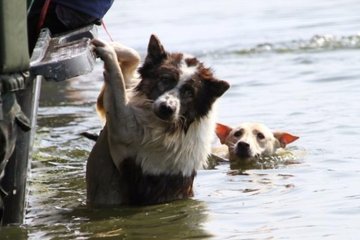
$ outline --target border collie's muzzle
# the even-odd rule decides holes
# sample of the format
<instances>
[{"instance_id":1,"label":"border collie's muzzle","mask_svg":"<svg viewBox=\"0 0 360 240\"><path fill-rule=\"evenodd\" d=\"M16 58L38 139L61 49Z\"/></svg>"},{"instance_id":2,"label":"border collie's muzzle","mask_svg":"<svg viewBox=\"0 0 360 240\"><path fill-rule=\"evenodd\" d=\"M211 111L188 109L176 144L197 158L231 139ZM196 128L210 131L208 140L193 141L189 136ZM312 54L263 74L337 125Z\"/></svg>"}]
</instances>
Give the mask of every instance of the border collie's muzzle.
<instances>
[{"instance_id":1,"label":"border collie's muzzle","mask_svg":"<svg viewBox=\"0 0 360 240\"><path fill-rule=\"evenodd\" d=\"M161 119L167 121L175 121L179 118L180 104L180 100L178 97L177 89L172 91L170 91L166 92L157 99L154 103L154 113Z\"/></svg>"}]
</instances>

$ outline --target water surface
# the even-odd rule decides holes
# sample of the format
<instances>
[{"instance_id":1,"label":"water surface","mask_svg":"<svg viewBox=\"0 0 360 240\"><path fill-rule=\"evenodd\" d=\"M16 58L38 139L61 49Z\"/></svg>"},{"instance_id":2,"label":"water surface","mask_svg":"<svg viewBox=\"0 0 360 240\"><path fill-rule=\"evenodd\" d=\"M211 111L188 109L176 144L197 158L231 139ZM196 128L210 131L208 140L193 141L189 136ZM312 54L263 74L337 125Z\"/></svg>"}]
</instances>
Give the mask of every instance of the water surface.
<instances>
[{"instance_id":1,"label":"water surface","mask_svg":"<svg viewBox=\"0 0 360 240\"><path fill-rule=\"evenodd\" d=\"M231 0L223 1L163 1L125 0L116 2L104 20L113 38L135 48L144 56L150 33L156 33L168 50L185 51L195 55L214 69L219 78L229 81L232 87L219 102L219 121L231 125L246 121L262 122L273 129L287 130L300 137L289 149L298 153L299 164L282 165L276 168L247 170L245 174L229 174L229 164L220 164L213 169L199 171L195 183L195 197L189 200L147 207L96 210L85 208L85 171L86 159L94 143L77 135L83 131L97 132L102 127L95 113L95 101L102 83L101 62L93 73L62 83L47 83L43 85L31 174L29 181L29 198L25 224L21 227L10 227L2 229L0 234L11 239L21 238L36 239L86 239L90 238L121 239L298 239L356 239L360 233L360 174L359 153L360 113L359 108L360 92L360 1L348 0L242 1ZM99 33L102 38L109 39L101 29Z\"/></svg>"}]
</instances>

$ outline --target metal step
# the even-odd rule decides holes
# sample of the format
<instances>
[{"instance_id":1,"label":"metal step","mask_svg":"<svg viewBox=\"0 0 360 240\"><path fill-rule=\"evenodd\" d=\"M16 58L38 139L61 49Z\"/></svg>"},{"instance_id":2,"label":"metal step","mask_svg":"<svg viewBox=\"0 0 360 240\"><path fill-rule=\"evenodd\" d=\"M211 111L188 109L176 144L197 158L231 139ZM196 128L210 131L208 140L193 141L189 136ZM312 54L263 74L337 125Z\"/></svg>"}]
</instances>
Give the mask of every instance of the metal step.
<instances>
[{"instance_id":1,"label":"metal step","mask_svg":"<svg viewBox=\"0 0 360 240\"><path fill-rule=\"evenodd\" d=\"M73 31L52 37L49 29L45 28L41 31L34 49L30 62L30 71L32 76L41 75L47 80L61 81L88 73L92 71L94 67L96 57L91 48L90 43L91 39L97 36L97 28L93 25L89 25L89 26Z\"/></svg>"}]
</instances>

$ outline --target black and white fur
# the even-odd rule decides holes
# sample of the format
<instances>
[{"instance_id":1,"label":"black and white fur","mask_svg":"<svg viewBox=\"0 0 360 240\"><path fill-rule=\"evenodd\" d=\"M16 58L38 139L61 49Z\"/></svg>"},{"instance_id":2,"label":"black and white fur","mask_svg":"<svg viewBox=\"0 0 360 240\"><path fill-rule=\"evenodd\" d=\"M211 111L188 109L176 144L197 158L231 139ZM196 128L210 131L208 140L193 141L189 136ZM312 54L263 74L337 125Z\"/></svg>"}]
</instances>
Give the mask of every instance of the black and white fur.
<instances>
[{"instance_id":1,"label":"black and white fur","mask_svg":"<svg viewBox=\"0 0 360 240\"><path fill-rule=\"evenodd\" d=\"M114 205L126 204L131 205L153 204L191 197L193 193L192 185L197 170L207 165L207 158L211 151L212 137L215 129L214 112L213 106L215 102L229 87L227 82L219 80L213 76L213 72L194 57L181 53L170 53L166 51L156 36L152 35L149 42L147 55L143 65L138 69L139 80L129 79L128 75L123 74L127 66L123 64L121 57L125 50L97 40L93 41L96 53L104 60L105 72L104 70L105 85L98 99L98 112L107 119L105 125L89 157L87 167L87 203L93 206ZM138 84L135 88L125 89L130 80Z\"/></svg>"}]
</instances>

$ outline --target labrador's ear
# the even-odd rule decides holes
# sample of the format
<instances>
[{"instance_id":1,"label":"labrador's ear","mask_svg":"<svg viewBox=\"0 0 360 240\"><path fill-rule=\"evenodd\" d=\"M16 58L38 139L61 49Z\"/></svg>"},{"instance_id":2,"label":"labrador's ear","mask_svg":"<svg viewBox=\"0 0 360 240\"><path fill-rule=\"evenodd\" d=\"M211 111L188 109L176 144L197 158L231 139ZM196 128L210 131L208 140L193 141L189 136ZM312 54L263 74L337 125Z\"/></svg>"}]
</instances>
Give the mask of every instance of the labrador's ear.
<instances>
[{"instance_id":1,"label":"labrador's ear","mask_svg":"<svg viewBox=\"0 0 360 240\"><path fill-rule=\"evenodd\" d=\"M283 148L287 146L286 145L291 143L295 141L300 138L297 136L295 136L287 132L274 132L274 137L280 142L280 146Z\"/></svg>"},{"instance_id":2,"label":"labrador's ear","mask_svg":"<svg viewBox=\"0 0 360 240\"><path fill-rule=\"evenodd\" d=\"M216 125L216 133L222 145L223 144L226 142L226 139L231 131L232 131L232 128L228 126L218 123Z\"/></svg>"}]
</instances>

